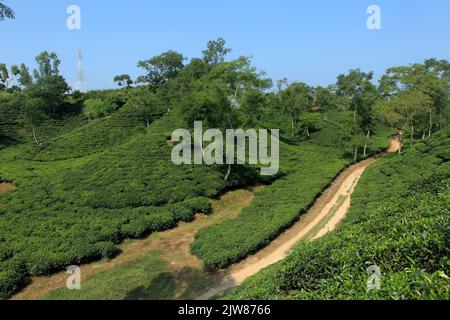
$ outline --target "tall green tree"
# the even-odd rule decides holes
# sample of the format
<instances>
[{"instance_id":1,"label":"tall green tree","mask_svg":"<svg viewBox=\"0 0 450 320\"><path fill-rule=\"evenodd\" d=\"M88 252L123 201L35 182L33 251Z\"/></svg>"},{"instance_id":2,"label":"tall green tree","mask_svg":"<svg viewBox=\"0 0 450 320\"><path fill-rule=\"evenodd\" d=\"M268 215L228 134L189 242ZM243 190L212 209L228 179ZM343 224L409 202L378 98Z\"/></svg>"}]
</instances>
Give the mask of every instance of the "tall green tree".
<instances>
[{"instance_id":1,"label":"tall green tree","mask_svg":"<svg viewBox=\"0 0 450 320\"><path fill-rule=\"evenodd\" d=\"M150 84L156 87L166 84L169 80L173 79L177 76L184 66L184 59L183 55L175 51L169 50L171 51L166 52L147 60L143 60L138 62L138 66L146 71L145 75L138 77L137 82Z\"/></svg>"},{"instance_id":2,"label":"tall green tree","mask_svg":"<svg viewBox=\"0 0 450 320\"><path fill-rule=\"evenodd\" d=\"M357 116L360 108L364 108L360 103L367 100L360 97L369 92L374 92L377 90L374 84L371 82L373 78L373 72L366 73L361 71L359 68L354 70L350 70L349 74L343 75L339 75L337 81L336 86L337 90L337 94L349 98L351 101L351 108L354 112L354 123L356 124L357 120Z\"/></svg>"},{"instance_id":3,"label":"tall green tree","mask_svg":"<svg viewBox=\"0 0 450 320\"><path fill-rule=\"evenodd\" d=\"M10 77L7 66L4 63L0 63L0 84L5 90L8 89L10 78Z\"/></svg>"},{"instance_id":4,"label":"tall green tree","mask_svg":"<svg viewBox=\"0 0 450 320\"><path fill-rule=\"evenodd\" d=\"M332 91L328 88L320 87L320 86L314 89L314 106L322 112L324 113L324 118L328 120L328 114L330 110L336 107L336 97Z\"/></svg>"},{"instance_id":5,"label":"tall green tree","mask_svg":"<svg viewBox=\"0 0 450 320\"><path fill-rule=\"evenodd\" d=\"M406 66L401 66L388 69L385 75L381 77L379 87L381 92L386 99L390 99L393 96L405 91L419 91L426 95L431 99L431 103L427 107L426 116L422 125L423 131L423 136L431 136L434 127L441 124L439 123L444 117L445 110L450 106L449 102L450 92L449 76L450 72L450 64L445 60L428 59L422 64L414 64Z\"/></svg>"},{"instance_id":6,"label":"tall green tree","mask_svg":"<svg viewBox=\"0 0 450 320\"><path fill-rule=\"evenodd\" d=\"M37 145L40 145L40 142L38 141L37 132L38 127L40 126L43 120L47 118L45 110L45 101L39 98L23 95L22 94L21 101L22 108L21 112L22 122L30 127L32 134L34 140Z\"/></svg>"},{"instance_id":7,"label":"tall green tree","mask_svg":"<svg viewBox=\"0 0 450 320\"><path fill-rule=\"evenodd\" d=\"M38 69L34 69L34 77L37 79L46 77L51 76L59 76L59 66L61 62L58 58L55 52L42 51L35 59L38 65Z\"/></svg>"},{"instance_id":8,"label":"tall green tree","mask_svg":"<svg viewBox=\"0 0 450 320\"><path fill-rule=\"evenodd\" d=\"M290 119L291 123L291 138L294 139L295 133L297 131L298 127L299 120L302 114L310 109L312 105L314 97L313 98L313 93L310 87L303 83L293 83L285 90L284 95L284 107L287 114L289 114Z\"/></svg>"},{"instance_id":9,"label":"tall green tree","mask_svg":"<svg viewBox=\"0 0 450 320\"><path fill-rule=\"evenodd\" d=\"M263 105L261 93L272 85L269 79L264 78L264 74L258 72L252 67L249 58L243 57L228 62L221 62L214 66L209 73L202 77L193 81L188 91L180 97L178 104L188 128L192 128L195 121L202 121L205 129L209 128L220 129L223 133L227 129L234 129L239 127L244 124L248 124L255 120L255 116ZM225 181L229 178L233 166L229 164L225 176Z\"/></svg>"},{"instance_id":10,"label":"tall green tree","mask_svg":"<svg viewBox=\"0 0 450 320\"><path fill-rule=\"evenodd\" d=\"M213 40L208 42L207 47L207 49L203 51L203 58L205 62L212 65L216 65L220 63L225 61L225 57L233 50L226 48L226 41L222 38L218 38L217 40Z\"/></svg>"},{"instance_id":11,"label":"tall green tree","mask_svg":"<svg viewBox=\"0 0 450 320\"><path fill-rule=\"evenodd\" d=\"M277 81L276 83L276 87L277 91L276 90L276 95L278 98L278 106L279 110L283 113L285 112L285 91L289 86L289 84L287 78L283 78L283 79Z\"/></svg>"},{"instance_id":12,"label":"tall green tree","mask_svg":"<svg viewBox=\"0 0 450 320\"><path fill-rule=\"evenodd\" d=\"M301 133L302 134L306 134L308 138L309 137L310 137L311 130L316 130L320 128L322 121L323 121L322 116L319 112L305 112L300 116L299 121L299 128L298 128Z\"/></svg>"},{"instance_id":13,"label":"tall green tree","mask_svg":"<svg viewBox=\"0 0 450 320\"><path fill-rule=\"evenodd\" d=\"M166 107L162 98L160 95L150 92L147 92L134 96L127 101L123 108L129 112L134 116L138 117L148 128L153 120L160 117L166 111Z\"/></svg>"},{"instance_id":14,"label":"tall green tree","mask_svg":"<svg viewBox=\"0 0 450 320\"><path fill-rule=\"evenodd\" d=\"M61 106L64 104L66 96L69 92L70 88L64 78L61 76L52 75L54 76L50 76L40 77L31 85L27 87L26 92L30 97L38 99L45 102L45 110L50 114L54 116L57 114Z\"/></svg>"},{"instance_id":15,"label":"tall green tree","mask_svg":"<svg viewBox=\"0 0 450 320\"><path fill-rule=\"evenodd\" d=\"M128 74L121 74L123 75L118 75L114 77L113 81L120 87L125 87L130 88L133 83L132 79L131 78Z\"/></svg>"},{"instance_id":16,"label":"tall green tree","mask_svg":"<svg viewBox=\"0 0 450 320\"><path fill-rule=\"evenodd\" d=\"M430 97L418 90L410 90L406 91L403 91L394 96L389 100L382 100L378 101L374 108L374 115L392 127L398 130L401 147L398 152L401 154L404 143L404 135L407 130L409 131L410 144L413 145L416 129L422 113L426 112L427 107L432 103Z\"/></svg>"},{"instance_id":17,"label":"tall green tree","mask_svg":"<svg viewBox=\"0 0 450 320\"><path fill-rule=\"evenodd\" d=\"M360 147L361 149L366 142L364 133L359 125L354 123L355 122L348 121L348 123L342 123L340 133L343 144L348 150L353 152L353 159L355 162L358 160Z\"/></svg>"},{"instance_id":18,"label":"tall green tree","mask_svg":"<svg viewBox=\"0 0 450 320\"><path fill-rule=\"evenodd\" d=\"M376 90L374 86L370 86L369 89L362 94L357 98L358 112L357 122L363 131L365 135L365 141L364 145L363 154L365 156L367 155L367 151L370 139L375 126L375 121L373 113L373 109L379 97L378 91Z\"/></svg>"},{"instance_id":19,"label":"tall green tree","mask_svg":"<svg viewBox=\"0 0 450 320\"><path fill-rule=\"evenodd\" d=\"M180 77L183 78L185 84L193 80L196 80L208 74L210 70L210 67L207 62L206 63L203 59L197 58L192 58L189 64L188 64L182 69L180 73Z\"/></svg>"},{"instance_id":20,"label":"tall green tree","mask_svg":"<svg viewBox=\"0 0 450 320\"><path fill-rule=\"evenodd\" d=\"M248 90L244 91L240 100L240 111L242 111L243 115L242 125L245 127L257 127L265 110L267 102L266 95L261 90L253 89Z\"/></svg>"},{"instance_id":21,"label":"tall green tree","mask_svg":"<svg viewBox=\"0 0 450 320\"><path fill-rule=\"evenodd\" d=\"M18 70L18 81L21 86L25 88L31 85L33 81L33 79L27 66L23 63L17 68L19 69L15 71L17 72Z\"/></svg>"}]
</instances>

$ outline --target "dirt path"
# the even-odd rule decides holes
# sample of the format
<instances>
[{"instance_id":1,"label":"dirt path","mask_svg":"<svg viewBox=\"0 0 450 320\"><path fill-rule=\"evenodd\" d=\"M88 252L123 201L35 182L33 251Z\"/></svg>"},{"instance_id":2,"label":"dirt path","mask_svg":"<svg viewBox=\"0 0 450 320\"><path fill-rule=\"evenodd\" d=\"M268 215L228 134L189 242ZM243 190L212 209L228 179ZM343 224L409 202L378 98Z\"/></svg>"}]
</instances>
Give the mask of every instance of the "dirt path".
<instances>
[{"instance_id":1,"label":"dirt path","mask_svg":"<svg viewBox=\"0 0 450 320\"><path fill-rule=\"evenodd\" d=\"M14 185L10 183L6 183L2 182L1 184L0 182L0 193L4 193L9 192L15 189L15 186Z\"/></svg>"},{"instance_id":2,"label":"dirt path","mask_svg":"<svg viewBox=\"0 0 450 320\"><path fill-rule=\"evenodd\" d=\"M285 232L270 244L256 254L233 266L223 272L223 279L219 285L199 297L198 300L205 300L210 299L219 294L242 283L244 280L270 265L280 261L285 258L292 248L301 240L306 241L314 240L323 236L337 227L345 217L351 204L351 196L365 169L381 157L398 150L400 146L398 140L392 139L388 151L360 162L351 166L341 173L319 198L315 202L313 206L300 219L296 224Z\"/></svg>"}]
</instances>

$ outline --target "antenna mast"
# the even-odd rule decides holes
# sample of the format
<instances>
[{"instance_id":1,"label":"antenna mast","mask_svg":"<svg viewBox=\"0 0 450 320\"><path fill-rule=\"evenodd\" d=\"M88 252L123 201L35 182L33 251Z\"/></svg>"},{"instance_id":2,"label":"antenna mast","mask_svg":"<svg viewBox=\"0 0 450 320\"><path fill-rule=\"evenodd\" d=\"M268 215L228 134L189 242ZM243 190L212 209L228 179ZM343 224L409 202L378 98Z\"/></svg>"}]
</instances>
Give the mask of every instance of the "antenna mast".
<instances>
[{"instance_id":1,"label":"antenna mast","mask_svg":"<svg viewBox=\"0 0 450 320\"><path fill-rule=\"evenodd\" d=\"M77 57L77 79L75 85L75 90L80 92L84 93L87 91L85 78L85 74L82 68L82 57L81 50L78 50Z\"/></svg>"}]
</instances>

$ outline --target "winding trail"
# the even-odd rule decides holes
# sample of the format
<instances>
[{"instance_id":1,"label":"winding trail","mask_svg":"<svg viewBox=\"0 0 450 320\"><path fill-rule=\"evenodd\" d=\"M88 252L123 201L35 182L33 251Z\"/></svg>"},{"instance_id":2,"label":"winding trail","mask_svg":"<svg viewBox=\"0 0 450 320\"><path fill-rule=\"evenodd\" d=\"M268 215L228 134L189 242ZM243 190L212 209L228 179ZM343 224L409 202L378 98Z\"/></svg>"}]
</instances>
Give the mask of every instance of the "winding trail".
<instances>
[{"instance_id":1,"label":"winding trail","mask_svg":"<svg viewBox=\"0 0 450 320\"><path fill-rule=\"evenodd\" d=\"M300 241L310 241L319 238L336 229L345 217L351 205L351 196L354 190L366 168L378 159L390 153L396 152L400 147L400 142L396 139L391 139L389 148L387 151L367 159L351 166L344 170L322 194L315 202L311 208L300 218L298 222L267 246L256 254L249 257L243 261L232 266L224 272L223 278L219 285L200 296L197 300L205 300L210 299L225 291L241 284L244 280L271 265L284 259L293 248Z\"/></svg>"}]
</instances>

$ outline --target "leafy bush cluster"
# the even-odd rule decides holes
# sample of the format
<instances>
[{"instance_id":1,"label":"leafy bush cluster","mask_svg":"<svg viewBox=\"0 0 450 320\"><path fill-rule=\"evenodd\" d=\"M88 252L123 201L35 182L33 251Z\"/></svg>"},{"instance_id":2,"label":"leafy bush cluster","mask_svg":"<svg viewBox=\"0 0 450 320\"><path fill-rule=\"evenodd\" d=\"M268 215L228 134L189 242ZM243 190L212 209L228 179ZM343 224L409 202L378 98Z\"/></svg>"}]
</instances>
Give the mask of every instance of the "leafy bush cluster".
<instances>
[{"instance_id":1,"label":"leafy bush cluster","mask_svg":"<svg viewBox=\"0 0 450 320\"><path fill-rule=\"evenodd\" d=\"M114 104L110 104L105 101L101 99L88 99L84 102L84 106L83 111L86 116L91 119L94 119L101 118L110 114L117 110L118 106Z\"/></svg>"},{"instance_id":2,"label":"leafy bush cluster","mask_svg":"<svg viewBox=\"0 0 450 320\"><path fill-rule=\"evenodd\" d=\"M312 242L299 244L287 259L268 268L248 280L239 288L230 293L226 298L235 299L441 299L448 300L450 296L449 241L449 226L450 140L448 131L440 131L434 137L408 150L403 156L393 155L379 161L369 168L361 180L352 200L353 204L346 220L341 228L334 233ZM381 268L381 290L367 290L366 282L368 278L367 267L375 264Z\"/></svg>"}]
</instances>

